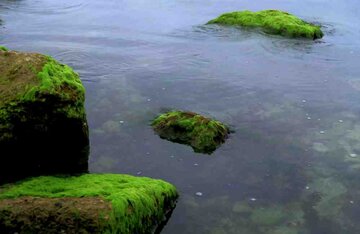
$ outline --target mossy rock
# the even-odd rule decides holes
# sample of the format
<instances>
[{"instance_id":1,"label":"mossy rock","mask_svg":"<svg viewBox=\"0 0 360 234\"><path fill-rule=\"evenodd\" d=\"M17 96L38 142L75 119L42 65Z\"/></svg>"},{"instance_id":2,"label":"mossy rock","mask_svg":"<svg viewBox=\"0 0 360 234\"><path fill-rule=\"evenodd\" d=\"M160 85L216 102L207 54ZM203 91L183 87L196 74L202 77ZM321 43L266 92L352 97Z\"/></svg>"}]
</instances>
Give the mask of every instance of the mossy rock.
<instances>
[{"instance_id":1,"label":"mossy rock","mask_svg":"<svg viewBox=\"0 0 360 234\"><path fill-rule=\"evenodd\" d=\"M159 232L175 206L178 195L175 187L167 182L150 178L116 174L85 174L80 176L64 177L43 176L34 178L21 182L0 187L0 233L4 234L23 233L52 234L64 233L71 234L100 233L113 234L117 233L126 234L160 233Z\"/></svg>"},{"instance_id":2,"label":"mossy rock","mask_svg":"<svg viewBox=\"0 0 360 234\"><path fill-rule=\"evenodd\" d=\"M317 39L323 37L323 33L319 26L306 22L299 18L286 12L277 10L264 10L259 12L243 11L233 12L224 14L215 19L211 20L206 24L214 24L234 26L239 26L255 28L259 28L263 29L266 33L278 35L291 38L300 38Z\"/></svg>"},{"instance_id":3,"label":"mossy rock","mask_svg":"<svg viewBox=\"0 0 360 234\"><path fill-rule=\"evenodd\" d=\"M213 120L192 112L172 111L163 114L159 116L152 122L152 126L155 132L162 138L175 142L189 145L193 148L195 152L211 154L220 145L225 142L225 140L228 136L229 132L229 128L220 122L215 120Z\"/></svg>"},{"instance_id":4,"label":"mossy rock","mask_svg":"<svg viewBox=\"0 0 360 234\"><path fill-rule=\"evenodd\" d=\"M24 53L13 51L8 51L5 47L0 49L0 147L1 151L0 158L0 183L7 178L22 177L28 175L37 175L45 173L87 172L88 148L89 143L88 134L88 129L84 107L85 91L77 73L67 66L59 63L49 56L32 53Z\"/></svg>"}]
</instances>

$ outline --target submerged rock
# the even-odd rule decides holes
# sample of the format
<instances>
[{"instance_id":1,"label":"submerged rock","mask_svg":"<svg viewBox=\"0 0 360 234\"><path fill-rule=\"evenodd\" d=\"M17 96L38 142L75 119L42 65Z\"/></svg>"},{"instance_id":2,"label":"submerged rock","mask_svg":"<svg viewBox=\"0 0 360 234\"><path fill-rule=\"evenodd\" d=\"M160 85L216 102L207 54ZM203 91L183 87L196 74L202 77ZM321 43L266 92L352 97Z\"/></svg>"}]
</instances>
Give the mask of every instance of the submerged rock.
<instances>
[{"instance_id":1,"label":"submerged rock","mask_svg":"<svg viewBox=\"0 0 360 234\"><path fill-rule=\"evenodd\" d=\"M135 177L127 175L105 174L88 174L77 177L54 177L46 176L34 178L14 185L7 185L0 189L0 233L36 233L40 234L63 233L71 234L84 233L158 233L175 206L178 195L175 187L163 181L142 177Z\"/></svg>"},{"instance_id":2,"label":"submerged rock","mask_svg":"<svg viewBox=\"0 0 360 234\"><path fill-rule=\"evenodd\" d=\"M317 39L323 37L323 33L320 28L321 27L306 22L302 20L297 17L285 12L277 10L264 10L259 12L243 11L227 13L222 15L217 18L210 21L206 24L216 24L234 26L241 26L245 27L262 28L266 33L279 35L292 38L302 38Z\"/></svg>"},{"instance_id":3,"label":"submerged rock","mask_svg":"<svg viewBox=\"0 0 360 234\"><path fill-rule=\"evenodd\" d=\"M152 122L152 126L156 133L162 138L175 142L189 145L193 148L195 152L211 154L220 145L225 142L225 140L228 136L229 132L229 128L218 121L210 119L192 112L172 111L159 116Z\"/></svg>"},{"instance_id":4,"label":"submerged rock","mask_svg":"<svg viewBox=\"0 0 360 234\"><path fill-rule=\"evenodd\" d=\"M346 197L347 189L343 183L334 178L330 177L328 178L320 178L315 180L310 186L312 189L320 195L320 198L316 205L314 205L314 209L316 210L319 217L323 218L334 219L338 218L344 207L346 203Z\"/></svg>"},{"instance_id":5,"label":"submerged rock","mask_svg":"<svg viewBox=\"0 0 360 234\"><path fill-rule=\"evenodd\" d=\"M62 173L83 172L87 171L88 151L89 142L87 121L84 106L85 92L78 75L69 67L59 63L49 56L32 53L24 53L9 51L5 48L0 48L0 55L0 182L17 177L21 178L28 175L37 175L45 173Z\"/></svg>"}]
</instances>

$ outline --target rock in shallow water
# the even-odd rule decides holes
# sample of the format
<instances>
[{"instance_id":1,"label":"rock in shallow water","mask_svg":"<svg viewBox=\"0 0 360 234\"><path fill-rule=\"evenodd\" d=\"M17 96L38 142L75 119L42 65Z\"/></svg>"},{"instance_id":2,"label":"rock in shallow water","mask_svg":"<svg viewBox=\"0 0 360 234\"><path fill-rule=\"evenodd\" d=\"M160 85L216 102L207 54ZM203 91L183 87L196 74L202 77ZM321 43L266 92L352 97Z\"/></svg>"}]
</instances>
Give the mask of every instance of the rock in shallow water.
<instances>
[{"instance_id":1,"label":"rock in shallow water","mask_svg":"<svg viewBox=\"0 0 360 234\"><path fill-rule=\"evenodd\" d=\"M0 233L5 234L22 233L55 234L63 232L68 234L87 233L138 233L138 234L159 232L168 217L175 206L178 195L175 187L161 180L157 180L144 177L135 177L127 175L105 174L88 174L76 177L54 177L46 176L34 178L17 184L0 187Z\"/></svg>"},{"instance_id":2,"label":"rock in shallow water","mask_svg":"<svg viewBox=\"0 0 360 234\"><path fill-rule=\"evenodd\" d=\"M320 27L306 22L286 12L281 11L277 10L265 10L257 12L245 11L240 11L236 12L226 13L213 20L209 21L208 24L216 24L234 26L239 26L257 28L262 28L266 32L270 34L274 34L283 36L291 38L300 38L317 39L323 37L323 33L320 28Z\"/></svg>"},{"instance_id":3,"label":"rock in shallow water","mask_svg":"<svg viewBox=\"0 0 360 234\"><path fill-rule=\"evenodd\" d=\"M78 75L69 67L59 63L49 56L33 53L23 53L0 48L0 147L1 151L0 158L0 183L10 179L19 178L32 175L59 173L86 172L89 146L88 129L84 106L85 92Z\"/></svg>"},{"instance_id":4,"label":"rock in shallow water","mask_svg":"<svg viewBox=\"0 0 360 234\"><path fill-rule=\"evenodd\" d=\"M156 133L162 138L175 142L189 145L193 148L195 152L211 154L220 145L225 142L225 140L230 132L228 127L218 121L207 118L192 112L173 111L166 113L159 116L153 121L152 126Z\"/></svg>"}]
</instances>

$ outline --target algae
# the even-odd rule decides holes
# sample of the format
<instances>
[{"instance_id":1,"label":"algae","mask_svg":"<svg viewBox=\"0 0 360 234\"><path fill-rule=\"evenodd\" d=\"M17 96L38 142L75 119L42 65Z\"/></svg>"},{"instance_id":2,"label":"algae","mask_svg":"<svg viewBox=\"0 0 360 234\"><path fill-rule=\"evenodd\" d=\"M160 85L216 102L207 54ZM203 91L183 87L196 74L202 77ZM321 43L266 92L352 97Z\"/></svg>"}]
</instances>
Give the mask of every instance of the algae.
<instances>
[{"instance_id":1,"label":"algae","mask_svg":"<svg viewBox=\"0 0 360 234\"><path fill-rule=\"evenodd\" d=\"M241 11L226 13L222 15L217 18L210 21L206 24L216 24L234 26L238 26L256 28L262 28L266 33L279 35L291 38L300 38L317 39L323 37L323 33L320 28L320 27L306 22L302 20L295 16L283 11L275 10L264 10L257 12L245 11Z\"/></svg>"},{"instance_id":2,"label":"algae","mask_svg":"<svg viewBox=\"0 0 360 234\"><path fill-rule=\"evenodd\" d=\"M0 46L0 51L9 51L7 50L9 49L4 46Z\"/></svg>"},{"instance_id":3,"label":"algae","mask_svg":"<svg viewBox=\"0 0 360 234\"><path fill-rule=\"evenodd\" d=\"M58 177L44 176L30 179L20 183L3 187L0 196L0 203L5 199L17 199L25 197L29 197L48 198L52 199L57 198L83 198L99 197L111 203L112 211L108 214L110 219L104 220L105 224L101 225L105 228L99 233L151 233L152 228L160 224L171 209L175 207L175 202L178 196L176 189L174 186L161 180L157 180L144 177L135 177L127 175L111 174L86 174L78 177ZM11 221L11 217L8 217L7 221ZM0 227L7 224L3 222Z\"/></svg>"},{"instance_id":4,"label":"algae","mask_svg":"<svg viewBox=\"0 0 360 234\"><path fill-rule=\"evenodd\" d=\"M220 144L224 143L230 131L228 127L220 122L215 120L213 120L192 112L175 111L171 111L157 117L152 123L152 126L156 133L160 134L160 137L171 141L189 145L193 148L195 152L211 154Z\"/></svg>"}]
</instances>

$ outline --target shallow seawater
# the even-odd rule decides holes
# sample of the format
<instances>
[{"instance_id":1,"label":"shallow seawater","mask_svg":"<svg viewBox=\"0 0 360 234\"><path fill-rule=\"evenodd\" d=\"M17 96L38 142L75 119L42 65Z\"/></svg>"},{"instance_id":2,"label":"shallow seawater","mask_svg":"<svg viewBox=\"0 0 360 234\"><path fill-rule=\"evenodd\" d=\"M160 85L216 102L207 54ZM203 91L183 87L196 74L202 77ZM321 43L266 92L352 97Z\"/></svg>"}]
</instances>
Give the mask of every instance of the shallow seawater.
<instances>
[{"instance_id":1,"label":"shallow seawater","mask_svg":"<svg viewBox=\"0 0 360 234\"><path fill-rule=\"evenodd\" d=\"M49 54L78 71L87 90L87 109L91 141L90 172L125 173L164 179L176 185L181 196L176 209L162 233L330 234L345 234L360 233L360 172L360 27L360 9L356 0L303 0L255 1L233 0L220 1L180 0L171 1L117 0L100 1L90 0L0 0L0 44L16 50L33 51ZM194 111L227 123L235 131L223 146L211 155L195 154L190 147L166 141L154 134L148 123L160 113L169 109L180 109ZM322 24L326 37L317 41L294 40L226 27L204 26L206 22L224 12L247 9L260 10L269 8L286 10L308 21Z\"/></svg>"}]
</instances>

